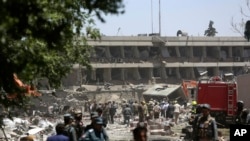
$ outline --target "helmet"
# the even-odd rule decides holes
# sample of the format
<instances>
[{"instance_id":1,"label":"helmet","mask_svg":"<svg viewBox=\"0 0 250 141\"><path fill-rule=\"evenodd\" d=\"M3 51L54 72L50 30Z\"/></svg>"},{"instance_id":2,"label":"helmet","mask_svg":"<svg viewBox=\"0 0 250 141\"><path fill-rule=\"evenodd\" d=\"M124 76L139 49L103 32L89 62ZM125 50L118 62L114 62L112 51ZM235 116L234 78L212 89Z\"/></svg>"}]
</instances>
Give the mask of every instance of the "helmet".
<instances>
[{"instance_id":1,"label":"helmet","mask_svg":"<svg viewBox=\"0 0 250 141\"><path fill-rule=\"evenodd\" d=\"M241 100L240 100L236 103L240 104L244 104L245 103Z\"/></svg>"},{"instance_id":2,"label":"helmet","mask_svg":"<svg viewBox=\"0 0 250 141\"><path fill-rule=\"evenodd\" d=\"M68 113L64 115L64 120L74 119L71 114Z\"/></svg>"},{"instance_id":3,"label":"helmet","mask_svg":"<svg viewBox=\"0 0 250 141\"><path fill-rule=\"evenodd\" d=\"M239 108L243 108L244 106L244 102L241 100L240 99L237 103L237 107Z\"/></svg>"},{"instance_id":4,"label":"helmet","mask_svg":"<svg viewBox=\"0 0 250 141\"><path fill-rule=\"evenodd\" d=\"M211 108L209 104L204 104L203 103L202 108L209 109Z\"/></svg>"},{"instance_id":5,"label":"helmet","mask_svg":"<svg viewBox=\"0 0 250 141\"><path fill-rule=\"evenodd\" d=\"M192 102L192 105L197 105L197 103L194 99Z\"/></svg>"}]
</instances>

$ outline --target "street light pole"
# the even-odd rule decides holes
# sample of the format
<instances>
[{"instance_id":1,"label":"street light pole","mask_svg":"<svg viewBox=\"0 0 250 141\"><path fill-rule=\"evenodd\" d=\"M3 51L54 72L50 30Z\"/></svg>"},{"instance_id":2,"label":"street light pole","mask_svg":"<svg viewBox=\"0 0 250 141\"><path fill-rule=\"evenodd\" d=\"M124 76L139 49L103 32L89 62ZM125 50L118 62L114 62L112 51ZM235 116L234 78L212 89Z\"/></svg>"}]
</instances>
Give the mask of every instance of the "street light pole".
<instances>
[{"instance_id":1,"label":"street light pole","mask_svg":"<svg viewBox=\"0 0 250 141\"><path fill-rule=\"evenodd\" d=\"M161 37L161 0L159 0L159 34Z\"/></svg>"}]
</instances>

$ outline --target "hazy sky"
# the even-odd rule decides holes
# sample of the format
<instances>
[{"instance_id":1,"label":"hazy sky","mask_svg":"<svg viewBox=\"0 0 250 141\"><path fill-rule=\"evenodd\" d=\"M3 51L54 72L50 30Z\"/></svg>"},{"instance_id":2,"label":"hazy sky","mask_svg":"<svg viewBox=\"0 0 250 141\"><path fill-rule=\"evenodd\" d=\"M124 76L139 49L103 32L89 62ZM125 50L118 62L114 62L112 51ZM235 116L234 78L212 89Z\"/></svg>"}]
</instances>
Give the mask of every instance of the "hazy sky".
<instances>
[{"instance_id":1,"label":"hazy sky","mask_svg":"<svg viewBox=\"0 0 250 141\"><path fill-rule=\"evenodd\" d=\"M216 36L241 36L240 34L233 31L231 25L232 17L234 22L239 23L242 19L248 20L247 17L242 16L240 8L244 8L244 11L250 15L250 10L246 10L246 0L160 0L160 6L161 12L159 12L159 0L124 0L125 6L125 14L116 16L105 16L106 23L102 23L96 20L96 26L100 29L102 34L109 36L135 36L141 34L159 33L159 29L161 29L161 36L176 36L177 30L182 30L183 32L187 32L189 36L204 36L204 32L208 27L210 19L214 22L213 27L216 28L217 32ZM159 18L159 14L161 16L160 21Z\"/></svg>"}]
</instances>

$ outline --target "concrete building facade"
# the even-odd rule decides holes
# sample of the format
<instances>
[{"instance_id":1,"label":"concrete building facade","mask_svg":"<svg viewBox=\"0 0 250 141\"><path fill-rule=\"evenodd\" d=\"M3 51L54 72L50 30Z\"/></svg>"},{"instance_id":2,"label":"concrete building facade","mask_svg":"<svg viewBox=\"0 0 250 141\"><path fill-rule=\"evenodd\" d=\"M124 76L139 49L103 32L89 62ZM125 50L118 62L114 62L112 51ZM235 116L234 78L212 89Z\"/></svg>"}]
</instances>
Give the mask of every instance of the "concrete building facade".
<instances>
[{"instance_id":1,"label":"concrete building facade","mask_svg":"<svg viewBox=\"0 0 250 141\"><path fill-rule=\"evenodd\" d=\"M225 73L232 73L237 76L248 72L248 68L250 65L250 43L242 37L192 37L190 36L182 37L140 36L103 36L99 41L92 40L88 40L89 45L93 46L93 52L90 59L93 70L89 71L75 64L74 71L74 83L91 83L104 82L123 83L127 81L133 83L143 83L151 81L153 79L159 82L174 83L182 80L183 79L197 79L200 72L207 71L207 75L210 76L221 75Z\"/></svg>"}]
</instances>

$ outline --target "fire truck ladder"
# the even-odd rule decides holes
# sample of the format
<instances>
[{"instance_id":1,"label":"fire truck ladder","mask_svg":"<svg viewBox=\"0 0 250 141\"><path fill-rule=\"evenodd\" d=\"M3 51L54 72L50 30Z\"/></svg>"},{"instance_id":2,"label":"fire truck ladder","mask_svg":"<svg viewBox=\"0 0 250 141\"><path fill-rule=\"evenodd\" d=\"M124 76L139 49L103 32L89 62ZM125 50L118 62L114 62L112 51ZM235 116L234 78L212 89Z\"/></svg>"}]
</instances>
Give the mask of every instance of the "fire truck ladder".
<instances>
[{"instance_id":1,"label":"fire truck ladder","mask_svg":"<svg viewBox=\"0 0 250 141\"><path fill-rule=\"evenodd\" d=\"M233 102L234 98L234 89L235 85L231 83L229 84L228 85L228 106L227 115L229 116L233 116L234 112Z\"/></svg>"}]
</instances>

